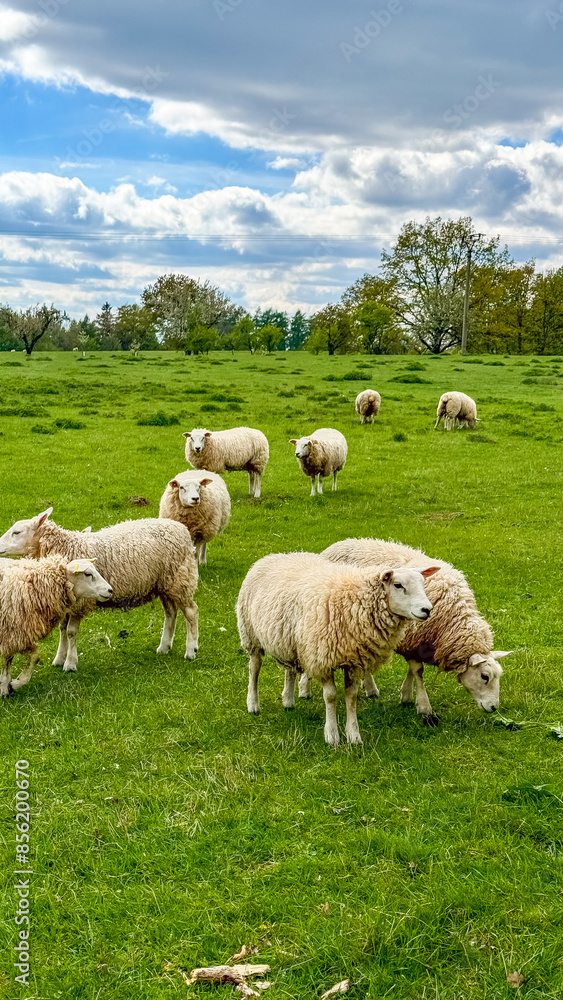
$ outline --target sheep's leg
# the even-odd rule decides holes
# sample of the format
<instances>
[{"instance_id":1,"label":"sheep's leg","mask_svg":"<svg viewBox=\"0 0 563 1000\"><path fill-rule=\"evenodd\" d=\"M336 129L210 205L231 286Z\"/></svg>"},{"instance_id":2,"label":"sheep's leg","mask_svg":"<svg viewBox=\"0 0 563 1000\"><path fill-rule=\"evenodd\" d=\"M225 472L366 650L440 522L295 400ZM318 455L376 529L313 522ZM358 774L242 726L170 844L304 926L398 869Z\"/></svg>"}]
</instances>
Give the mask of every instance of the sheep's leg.
<instances>
[{"instance_id":1,"label":"sheep's leg","mask_svg":"<svg viewBox=\"0 0 563 1000\"><path fill-rule=\"evenodd\" d=\"M254 472L254 498L260 498L261 492L261 472Z\"/></svg>"},{"instance_id":2,"label":"sheep's leg","mask_svg":"<svg viewBox=\"0 0 563 1000\"><path fill-rule=\"evenodd\" d=\"M7 697L13 693L13 690L11 682L11 668L13 656L6 656L4 660L2 671L0 678L0 697Z\"/></svg>"},{"instance_id":3,"label":"sheep's leg","mask_svg":"<svg viewBox=\"0 0 563 1000\"><path fill-rule=\"evenodd\" d=\"M14 691L28 683L31 678L33 671L39 657L39 650L37 646L34 646L29 652L29 657L27 666L22 670L16 679L12 680L11 686Z\"/></svg>"},{"instance_id":4,"label":"sheep's leg","mask_svg":"<svg viewBox=\"0 0 563 1000\"><path fill-rule=\"evenodd\" d=\"M165 620L163 626L160 643L157 649L157 653L167 653L171 648L174 637L177 615L177 608L174 602L168 596L160 595L161 602L163 606L165 614Z\"/></svg>"},{"instance_id":5,"label":"sheep's leg","mask_svg":"<svg viewBox=\"0 0 563 1000\"><path fill-rule=\"evenodd\" d=\"M423 716L423 721L430 726L436 726L439 721L439 717L433 712L425 686L423 678L424 665L415 661L408 661L409 669L409 673L401 691L402 701L412 700L412 690L413 684L415 689L415 698L417 713ZM409 699L403 698L403 690L409 691L410 695ZM407 684L410 678L410 688Z\"/></svg>"},{"instance_id":6,"label":"sheep's leg","mask_svg":"<svg viewBox=\"0 0 563 1000\"><path fill-rule=\"evenodd\" d=\"M249 471L248 476L249 474L249 494L250 496L254 496L255 481L255 474L253 471Z\"/></svg>"},{"instance_id":7,"label":"sheep's leg","mask_svg":"<svg viewBox=\"0 0 563 1000\"><path fill-rule=\"evenodd\" d=\"M363 685L364 691L367 697L372 698L378 698L380 693L374 681L373 675L368 671L366 671L363 680Z\"/></svg>"},{"instance_id":8,"label":"sheep's leg","mask_svg":"<svg viewBox=\"0 0 563 1000\"><path fill-rule=\"evenodd\" d=\"M202 565L206 565L206 541L201 540L195 543L196 555L198 564Z\"/></svg>"},{"instance_id":9,"label":"sheep's leg","mask_svg":"<svg viewBox=\"0 0 563 1000\"><path fill-rule=\"evenodd\" d=\"M434 429L437 429L439 425L442 418L442 416L440 413L437 417L436 423L435 424Z\"/></svg>"},{"instance_id":10,"label":"sheep's leg","mask_svg":"<svg viewBox=\"0 0 563 1000\"><path fill-rule=\"evenodd\" d=\"M289 709L294 708L295 700L295 684L297 672L294 667L286 667L284 685L282 692L282 704L284 708Z\"/></svg>"},{"instance_id":11,"label":"sheep's leg","mask_svg":"<svg viewBox=\"0 0 563 1000\"><path fill-rule=\"evenodd\" d=\"M66 660L68 649L68 640L66 631L69 619L68 614L61 621L59 626L60 632L58 648L55 657L53 661L53 665L62 667Z\"/></svg>"},{"instance_id":12,"label":"sheep's leg","mask_svg":"<svg viewBox=\"0 0 563 1000\"><path fill-rule=\"evenodd\" d=\"M299 698L309 698L311 685L310 679L307 674L303 673L299 679L298 686L298 690Z\"/></svg>"},{"instance_id":13,"label":"sheep's leg","mask_svg":"<svg viewBox=\"0 0 563 1000\"><path fill-rule=\"evenodd\" d=\"M401 700L402 704L409 704L414 700L413 695L413 683L414 679L411 670L411 663L408 662L407 674L401 688ZM414 666L418 667L419 663L415 663Z\"/></svg>"},{"instance_id":14,"label":"sheep's leg","mask_svg":"<svg viewBox=\"0 0 563 1000\"><path fill-rule=\"evenodd\" d=\"M357 718L357 696L359 685L359 677L357 671L345 668L345 682L346 720L346 736L349 743L354 744L362 744L362 740L359 729Z\"/></svg>"},{"instance_id":15,"label":"sheep's leg","mask_svg":"<svg viewBox=\"0 0 563 1000\"><path fill-rule=\"evenodd\" d=\"M247 706L248 712L258 714L260 710L258 691L258 682L263 656L262 652L259 650L250 654L249 663L249 680L247 698Z\"/></svg>"},{"instance_id":16,"label":"sheep's leg","mask_svg":"<svg viewBox=\"0 0 563 1000\"><path fill-rule=\"evenodd\" d=\"M361 424L364 424L366 421L366 419L364 415L362 413L360 416L360 420Z\"/></svg>"},{"instance_id":17,"label":"sheep's leg","mask_svg":"<svg viewBox=\"0 0 563 1000\"><path fill-rule=\"evenodd\" d=\"M333 472L333 479L332 490L335 491L337 490L337 481L338 471L334 471L336 472Z\"/></svg>"},{"instance_id":18,"label":"sheep's leg","mask_svg":"<svg viewBox=\"0 0 563 1000\"><path fill-rule=\"evenodd\" d=\"M334 681L334 674L332 674L329 680L323 681L323 693L326 709L326 715L324 731L325 742L335 747L339 745L339 738L336 713L336 687Z\"/></svg>"},{"instance_id":19,"label":"sheep's leg","mask_svg":"<svg viewBox=\"0 0 563 1000\"><path fill-rule=\"evenodd\" d=\"M317 490L318 494L322 495L323 491L322 485L323 477L320 472L318 475Z\"/></svg>"},{"instance_id":20,"label":"sheep's leg","mask_svg":"<svg viewBox=\"0 0 563 1000\"><path fill-rule=\"evenodd\" d=\"M198 608L196 604L193 600L189 600L184 605L182 609L186 622L186 643L185 658L190 659L195 659L198 648Z\"/></svg>"},{"instance_id":21,"label":"sheep's leg","mask_svg":"<svg viewBox=\"0 0 563 1000\"><path fill-rule=\"evenodd\" d=\"M315 496L316 490L316 477L312 475L311 480L311 496Z\"/></svg>"},{"instance_id":22,"label":"sheep's leg","mask_svg":"<svg viewBox=\"0 0 563 1000\"><path fill-rule=\"evenodd\" d=\"M63 668L64 672L76 671L78 658L77 645L77 637L81 622L81 618L70 615L68 621L66 629L67 641L67 652Z\"/></svg>"}]
</instances>

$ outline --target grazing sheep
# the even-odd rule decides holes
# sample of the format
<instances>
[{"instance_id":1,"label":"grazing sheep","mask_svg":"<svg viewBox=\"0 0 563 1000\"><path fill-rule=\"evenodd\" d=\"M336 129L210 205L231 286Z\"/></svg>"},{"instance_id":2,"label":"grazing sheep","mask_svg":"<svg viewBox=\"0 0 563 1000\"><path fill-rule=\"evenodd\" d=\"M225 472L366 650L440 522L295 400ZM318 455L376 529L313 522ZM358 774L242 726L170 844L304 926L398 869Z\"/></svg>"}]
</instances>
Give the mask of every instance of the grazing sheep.
<instances>
[{"instance_id":1,"label":"grazing sheep","mask_svg":"<svg viewBox=\"0 0 563 1000\"><path fill-rule=\"evenodd\" d=\"M185 456L192 468L209 470L217 474L234 471L247 471L249 475L249 492L252 497L259 498L261 489L261 477L269 459L269 448L267 439L261 431L247 427L239 427L226 430L213 432L206 429L195 429L182 435L186 438Z\"/></svg>"},{"instance_id":2,"label":"grazing sheep","mask_svg":"<svg viewBox=\"0 0 563 1000\"><path fill-rule=\"evenodd\" d=\"M318 475L317 492L322 495L322 479L331 474L333 475L333 490L337 490L337 474L344 467L347 456L347 443L345 437L337 430L330 428L322 428L313 432L310 436L297 439L291 439L289 443L295 446L295 455L305 475L310 476L312 481L311 488L311 496L315 496L315 479Z\"/></svg>"},{"instance_id":3,"label":"grazing sheep","mask_svg":"<svg viewBox=\"0 0 563 1000\"><path fill-rule=\"evenodd\" d=\"M361 423L373 423L373 418L378 415L381 403L381 396L376 390L370 389L366 389L359 393L355 401L355 410L360 417Z\"/></svg>"},{"instance_id":4,"label":"grazing sheep","mask_svg":"<svg viewBox=\"0 0 563 1000\"><path fill-rule=\"evenodd\" d=\"M165 618L158 654L168 652L172 645L178 609L182 611L186 620L187 632L185 657L194 659L197 651L198 635L198 610L193 598L198 582L197 561L191 536L184 526L173 520L150 518L122 522L95 532L69 531L48 520L52 507L34 518L16 522L0 539L0 554L39 557L58 553L69 559L96 558L97 567L113 588L113 598L103 606L127 610L159 598L164 606ZM60 641L54 664L63 666L64 671L76 670L77 660L76 638L82 617L95 606L91 602L82 609L76 608L61 622Z\"/></svg>"},{"instance_id":5,"label":"grazing sheep","mask_svg":"<svg viewBox=\"0 0 563 1000\"><path fill-rule=\"evenodd\" d=\"M452 430L457 426L458 428L467 427L474 428L478 419L475 401L465 393L453 391L442 394L438 403L435 430L439 425L440 421L443 417L445 430Z\"/></svg>"},{"instance_id":6,"label":"grazing sheep","mask_svg":"<svg viewBox=\"0 0 563 1000\"><path fill-rule=\"evenodd\" d=\"M359 682L367 669L377 669L388 660L402 637L407 619L426 619L432 606L425 593L423 584L438 568L395 570L378 567L365 570L354 567L333 565L321 556L298 552L290 554L269 555L259 560L251 567L242 584L237 603L237 616L241 645L250 656L247 704L249 712L259 712L258 679L264 653L269 653L287 669L281 703L287 708L293 707L296 674L302 672L321 681L326 708L325 741L335 746L339 743L336 713L335 669L344 669L347 713L346 734L349 743L361 743L356 714L356 701Z\"/></svg>"},{"instance_id":7,"label":"grazing sheep","mask_svg":"<svg viewBox=\"0 0 563 1000\"><path fill-rule=\"evenodd\" d=\"M61 619L71 612L76 602L86 600L106 601L112 596L112 588L89 560L81 559L70 561L64 556L50 556L37 560L2 560L0 584L0 655L3 665L0 681L0 696L6 697L29 681L39 655L36 643L47 636ZM29 661L18 677L12 680L11 669L13 657L19 653L26 655Z\"/></svg>"},{"instance_id":8,"label":"grazing sheep","mask_svg":"<svg viewBox=\"0 0 563 1000\"><path fill-rule=\"evenodd\" d=\"M221 477L206 470L190 470L179 474L168 484L160 502L159 517L177 520L187 527L194 542L199 564L206 564L206 543L224 530L229 521L231 509L230 497L226 486Z\"/></svg>"},{"instance_id":9,"label":"grazing sheep","mask_svg":"<svg viewBox=\"0 0 563 1000\"><path fill-rule=\"evenodd\" d=\"M502 669L497 661L509 654L505 651L493 651L493 635L487 622L478 612L474 595L463 574L448 563L428 556L419 550L397 543L370 538L357 538L337 542L323 551L322 555L334 563L359 566L365 569L379 564L397 567L439 565L442 571L428 582L427 593L434 607L431 619L424 623L410 622L396 650L408 662L408 672L401 690L402 703L412 702L413 684L416 692L416 708L427 724L436 725L439 720L432 710L423 680L424 664L436 665L440 671L453 672L483 710L492 712L499 707L499 685ZM368 694L375 694L368 678L366 688Z\"/></svg>"}]
</instances>

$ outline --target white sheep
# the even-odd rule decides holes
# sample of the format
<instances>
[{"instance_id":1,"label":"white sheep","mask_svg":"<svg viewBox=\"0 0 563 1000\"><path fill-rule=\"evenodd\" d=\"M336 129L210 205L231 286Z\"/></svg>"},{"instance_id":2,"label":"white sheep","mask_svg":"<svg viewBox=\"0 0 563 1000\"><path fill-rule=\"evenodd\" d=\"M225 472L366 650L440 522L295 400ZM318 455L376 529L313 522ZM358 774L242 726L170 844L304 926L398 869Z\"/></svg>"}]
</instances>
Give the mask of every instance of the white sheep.
<instances>
[{"instance_id":1,"label":"white sheep","mask_svg":"<svg viewBox=\"0 0 563 1000\"><path fill-rule=\"evenodd\" d=\"M0 583L0 654L3 664L0 680L0 696L6 697L29 681L39 655L36 643L47 636L58 622L73 610L75 604L84 600L107 601L112 595L112 588L88 559L69 560L65 557L54 555L36 560L2 560ZM26 655L28 662L18 677L12 680L11 673L12 659L19 653Z\"/></svg>"},{"instance_id":2,"label":"white sheep","mask_svg":"<svg viewBox=\"0 0 563 1000\"><path fill-rule=\"evenodd\" d=\"M407 660L408 672L401 690L402 703L412 702L414 684L417 711L428 725L436 725L439 720L433 712L423 680L424 664L436 665L440 671L453 672L483 710L495 711L499 704L499 682L503 671L497 661L508 655L508 651L493 651L493 635L489 625L478 611L474 595L464 575L448 563L428 556L419 550L398 543L370 538L352 538L333 544L323 551L322 555L336 564L354 565L366 569L380 565L402 567L432 565L441 567L441 572L429 580L426 592L434 607L429 622L409 622L396 651ZM368 694L375 695L368 676L364 682ZM301 685L299 695L306 696L305 686Z\"/></svg>"},{"instance_id":3,"label":"white sheep","mask_svg":"<svg viewBox=\"0 0 563 1000\"><path fill-rule=\"evenodd\" d=\"M237 616L241 645L249 655L248 712L259 712L258 679L264 653L268 653L287 669L281 703L287 708L293 707L296 675L302 672L321 681L326 708L325 741L333 745L339 744L336 710L335 670L344 669L347 714L346 735L350 743L362 743L355 712L359 682L367 669L377 669L389 659L401 638L407 619L426 619L432 606L424 591L424 579L437 571L437 566L419 570L367 569L333 565L321 556L299 552L290 554L270 555L258 560L249 570L240 589L237 604Z\"/></svg>"},{"instance_id":4,"label":"white sheep","mask_svg":"<svg viewBox=\"0 0 563 1000\"><path fill-rule=\"evenodd\" d=\"M249 475L249 494L259 499L261 490L261 478L269 458L269 448L267 439L261 431L247 427L237 427L231 429L213 432L203 428L197 428L183 434L186 439L185 455L192 468L209 470L217 474L234 471L247 471Z\"/></svg>"},{"instance_id":5,"label":"white sheep","mask_svg":"<svg viewBox=\"0 0 563 1000\"><path fill-rule=\"evenodd\" d=\"M381 396L376 390L370 389L365 389L357 395L355 402L355 411L360 417L361 423L373 423L373 418L378 415L381 403Z\"/></svg>"},{"instance_id":6,"label":"white sheep","mask_svg":"<svg viewBox=\"0 0 563 1000\"><path fill-rule=\"evenodd\" d=\"M231 501L226 485L220 476L206 470L190 470L178 474L168 484L160 502L159 517L177 520L187 527L193 539L199 564L206 564L206 543L223 531L229 521L231 510Z\"/></svg>"},{"instance_id":7,"label":"white sheep","mask_svg":"<svg viewBox=\"0 0 563 1000\"><path fill-rule=\"evenodd\" d=\"M478 419L475 401L469 396L464 393L456 391L443 393L440 398L437 409L437 418L434 429L438 428L441 419L443 418L445 430L466 427L474 428Z\"/></svg>"},{"instance_id":8,"label":"white sheep","mask_svg":"<svg viewBox=\"0 0 563 1000\"><path fill-rule=\"evenodd\" d=\"M290 439L289 443L295 446L295 455L304 474L311 477L311 496L315 496L315 478L318 477L317 486L317 493L322 494L322 479L331 474L333 475L333 490L337 490L337 474L344 467L347 456L347 443L345 437L337 430L330 428L322 428L315 431L311 435L297 439Z\"/></svg>"},{"instance_id":9,"label":"white sheep","mask_svg":"<svg viewBox=\"0 0 563 1000\"><path fill-rule=\"evenodd\" d=\"M96 558L98 569L113 587L113 597L104 607L128 610L159 598L164 606L165 620L157 653L167 653L172 646L178 609L182 611L186 620L187 632L185 657L193 659L197 653L198 633L198 610L193 598L198 579L195 549L189 533L183 525L168 519L148 518L122 522L95 532L69 531L49 520L52 507L34 518L16 522L0 539L0 555L22 555L34 558L55 554L64 555L67 559ZM85 605L83 612L76 608L61 622L60 641L54 664L63 666L64 671L76 670L77 660L76 639L82 616L93 607Z\"/></svg>"}]
</instances>

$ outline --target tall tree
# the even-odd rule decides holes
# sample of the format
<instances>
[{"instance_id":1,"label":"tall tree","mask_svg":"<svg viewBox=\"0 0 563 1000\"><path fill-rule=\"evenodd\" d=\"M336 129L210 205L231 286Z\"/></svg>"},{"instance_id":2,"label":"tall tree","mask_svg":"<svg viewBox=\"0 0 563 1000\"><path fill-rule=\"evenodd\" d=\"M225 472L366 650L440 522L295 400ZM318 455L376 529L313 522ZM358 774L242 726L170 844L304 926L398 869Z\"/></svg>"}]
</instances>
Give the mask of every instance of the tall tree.
<instances>
[{"instance_id":1,"label":"tall tree","mask_svg":"<svg viewBox=\"0 0 563 1000\"><path fill-rule=\"evenodd\" d=\"M127 351L133 342L138 343L141 350L156 350L160 347L156 335L156 322L152 311L145 306L141 307L136 304L126 304L118 308L114 327L115 333L119 340L121 349Z\"/></svg>"},{"instance_id":2,"label":"tall tree","mask_svg":"<svg viewBox=\"0 0 563 1000\"><path fill-rule=\"evenodd\" d=\"M311 317L311 333L304 346L314 353L326 350L329 355L349 353L353 350L356 344L353 338L350 316L348 310L340 304L329 304Z\"/></svg>"},{"instance_id":3,"label":"tall tree","mask_svg":"<svg viewBox=\"0 0 563 1000\"><path fill-rule=\"evenodd\" d=\"M261 346L269 353L271 352L281 344L284 340L284 332L279 326L269 323L259 328L257 332Z\"/></svg>"},{"instance_id":4,"label":"tall tree","mask_svg":"<svg viewBox=\"0 0 563 1000\"><path fill-rule=\"evenodd\" d=\"M116 350L120 349L120 342L115 330L115 318L112 312L112 306L106 301L102 306L94 321L97 332L100 350Z\"/></svg>"},{"instance_id":5,"label":"tall tree","mask_svg":"<svg viewBox=\"0 0 563 1000\"><path fill-rule=\"evenodd\" d=\"M289 331L289 323L287 313L270 309L262 311L258 310L254 317L255 329L260 330L267 326L272 326L276 327L281 331L282 335L277 341L276 345L281 349L285 349L285 339Z\"/></svg>"},{"instance_id":6,"label":"tall tree","mask_svg":"<svg viewBox=\"0 0 563 1000\"><path fill-rule=\"evenodd\" d=\"M150 309L162 332L165 345L170 348L183 350L187 353L192 353L192 338L195 330L216 328L235 308L227 296L207 280L202 282L181 274L162 275L154 285L149 285L142 293L143 305Z\"/></svg>"},{"instance_id":7,"label":"tall tree","mask_svg":"<svg viewBox=\"0 0 563 1000\"><path fill-rule=\"evenodd\" d=\"M15 340L23 343L27 355L31 355L34 348L45 335L60 324L60 311L53 306L49 307L45 304L33 306L25 310L15 311L9 310L5 318Z\"/></svg>"},{"instance_id":8,"label":"tall tree","mask_svg":"<svg viewBox=\"0 0 563 1000\"><path fill-rule=\"evenodd\" d=\"M377 301L367 300L356 306L351 312L351 321L354 338L361 350L368 354L392 354L401 353L403 348L402 342L403 336L391 309Z\"/></svg>"},{"instance_id":9,"label":"tall tree","mask_svg":"<svg viewBox=\"0 0 563 1000\"><path fill-rule=\"evenodd\" d=\"M231 331L230 339L233 347L237 349L248 350L253 354L258 344L258 337L254 321L248 314L240 318Z\"/></svg>"},{"instance_id":10,"label":"tall tree","mask_svg":"<svg viewBox=\"0 0 563 1000\"><path fill-rule=\"evenodd\" d=\"M297 310L291 319L288 333L286 336L286 346L288 350L298 350L303 345L310 333L310 324L308 320L301 310Z\"/></svg>"},{"instance_id":11,"label":"tall tree","mask_svg":"<svg viewBox=\"0 0 563 1000\"><path fill-rule=\"evenodd\" d=\"M543 274L538 274L533 283L532 291L533 295L529 315L529 331L533 352L537 354L547 354L552 353L559 354L563 353L563 267L556 270L550 269Z\"/></svg>"}]
</instances>

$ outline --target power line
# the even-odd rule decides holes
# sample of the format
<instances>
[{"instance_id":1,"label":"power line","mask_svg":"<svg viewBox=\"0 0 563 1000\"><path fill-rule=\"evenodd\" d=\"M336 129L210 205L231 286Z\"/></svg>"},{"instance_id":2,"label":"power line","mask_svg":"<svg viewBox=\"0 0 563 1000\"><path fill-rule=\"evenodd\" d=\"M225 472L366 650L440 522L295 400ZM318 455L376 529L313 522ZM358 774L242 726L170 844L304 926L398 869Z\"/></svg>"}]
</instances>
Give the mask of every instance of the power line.
<instances>
[{"instance_id":1,"label":"power line","mask_svg":"<svg viewBox=\"0 0 563 1000\"><path fill-rule=\"evenodd\" d=\"M22 239L85 242L157 242L161 241L184 242L188 241L217 243L244 242L321 242L339 244L354 242L389 242L397 239L397 233L389 234L344 234L335 235L328 233L297 234L277 233L256 234L242 233L229 233L221 235L202 233L155 232L142 234L134 231L110 232L93 232L83 233L56 231L32 232L25 230L0 230L0 238L17 238ZM563 245L563 237L514 235L497 233L492 236L482 235L489 239L498 237L502 243L549 245Z\"/></svg>"}]
</instances>

